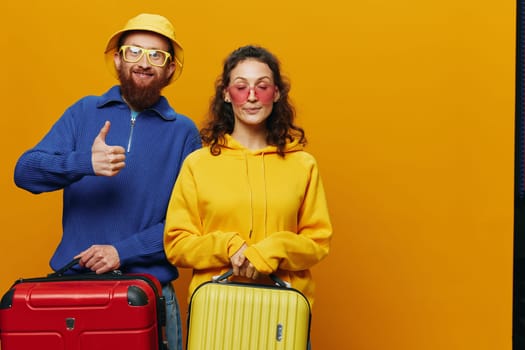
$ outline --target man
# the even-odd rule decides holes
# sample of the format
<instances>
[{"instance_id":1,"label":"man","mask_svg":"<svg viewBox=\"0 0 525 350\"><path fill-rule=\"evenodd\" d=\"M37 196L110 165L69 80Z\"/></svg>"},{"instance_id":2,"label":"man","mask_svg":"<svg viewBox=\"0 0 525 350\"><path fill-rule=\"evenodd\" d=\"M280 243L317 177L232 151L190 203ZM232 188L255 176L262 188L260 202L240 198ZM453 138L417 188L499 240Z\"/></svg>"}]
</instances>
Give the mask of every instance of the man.
<instances>
[{"instance_id":1,"label":"man","mask_svg":"<svg viewBox=\"0 0 525 350\"><path fill-rule=\"evenodd\" d=\"M178 277L178 271L166 259L163 248L163 234L165 214L172 188L184 159L187 155L201 146L198 130L190 119L174 111L165 97L161 96L161 90L179 77L183 66L183 49L176 39L172 24L161 15L141 14L128 21L124 28L111 36L105 51L106 58L121 83L100 96L87 96L70 106L40 142L21 156L16 166L14 178L16 185L35 194L63 189L63 236L50 261L51 267L56 270L75 258L81 258L76 272L91 270L101 274L118 268L126 273L149 273L157 277L162 284L168 308L166 331L170 350L182 348L180 315L178 303L171 282Z\"/></svg>"}]
</instances>

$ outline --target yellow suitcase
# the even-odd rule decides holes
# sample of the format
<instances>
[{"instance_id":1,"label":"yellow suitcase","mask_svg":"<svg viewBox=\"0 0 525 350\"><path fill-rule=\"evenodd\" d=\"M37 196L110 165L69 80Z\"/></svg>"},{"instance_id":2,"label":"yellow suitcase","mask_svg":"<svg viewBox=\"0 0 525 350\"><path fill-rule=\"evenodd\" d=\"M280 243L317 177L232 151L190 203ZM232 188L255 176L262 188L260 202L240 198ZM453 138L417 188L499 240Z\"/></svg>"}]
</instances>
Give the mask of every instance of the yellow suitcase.
<instances>
[{"instance_id":1,"label":"yellow suitcase","mask_svg":"<svg viewBox=\"0 0 525 350\"><path fill-rule=\"evenodd\" d=\"M304 350L308 348L311 314L310 306L305 296L299 291L289 287L282 281L275 276L270 276L277 285L268 285L232 282L227 279L233 274L231 270L209 282L201 284L191 295L188 312L187 350L278 350Z\"/></svg>"}]
</instances>

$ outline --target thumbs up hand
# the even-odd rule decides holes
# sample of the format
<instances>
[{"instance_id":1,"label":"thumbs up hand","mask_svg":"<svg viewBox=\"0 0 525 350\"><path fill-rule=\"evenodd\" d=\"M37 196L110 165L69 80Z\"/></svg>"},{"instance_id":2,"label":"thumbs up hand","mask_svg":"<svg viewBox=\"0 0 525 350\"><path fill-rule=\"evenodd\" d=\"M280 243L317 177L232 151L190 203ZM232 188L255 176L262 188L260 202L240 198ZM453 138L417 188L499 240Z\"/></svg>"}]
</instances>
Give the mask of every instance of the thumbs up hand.
<instances>
[{"instance_id":1,"label":"thumbs up hand","mask_svg":"<svg viewBox=\"0 0 525 350\"><path fill-rule=\"evenodd\" d=\"M110 128L110 122L106 121L104 125L95 139L92 146L92 164L94 171L97 176L113 176L119 173L121 169L123 169L125 165L125 149L120 146L110 146L106 144L105 140Z\"/></svg>"}]
</instances>

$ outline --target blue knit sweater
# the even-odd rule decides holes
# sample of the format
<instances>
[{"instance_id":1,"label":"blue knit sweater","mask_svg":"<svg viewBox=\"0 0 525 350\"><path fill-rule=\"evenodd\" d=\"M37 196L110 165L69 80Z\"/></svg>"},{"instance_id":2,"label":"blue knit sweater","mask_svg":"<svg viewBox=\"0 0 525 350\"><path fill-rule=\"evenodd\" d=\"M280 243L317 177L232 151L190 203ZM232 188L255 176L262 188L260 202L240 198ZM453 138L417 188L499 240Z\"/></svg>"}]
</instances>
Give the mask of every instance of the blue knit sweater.
<instances>
[{"instance_id":1,"label":"blue knit sweater","mask_svg":"<svg viewBox=\"0 0 525 350\"><path fill-rule=\"evenodd\" d=\"M116 248L120 258L122 271L132 273L151 273L163 283L178 278L178 272L166 259L163 247L163 233L166 210L173 186L183 161L188 154L201 147L198 129L189 118L175 112L164 97L151 108L139 113L135 122L131 123L131 111L120 95L120 86L115 86L101 96L86 96L68 108L43 139L33 148L24 153L17 162L14 177L16 185L35 194L63 189L63 236L49 264L55 270L65 265L76 255L94 244L110 244ZM112 177L96 176L92 167L91 148L94 140L107 119L112 123L105 142L109 145L120 145L127 149L125 167L120 173Z\"/></svg>"}]
</instances>

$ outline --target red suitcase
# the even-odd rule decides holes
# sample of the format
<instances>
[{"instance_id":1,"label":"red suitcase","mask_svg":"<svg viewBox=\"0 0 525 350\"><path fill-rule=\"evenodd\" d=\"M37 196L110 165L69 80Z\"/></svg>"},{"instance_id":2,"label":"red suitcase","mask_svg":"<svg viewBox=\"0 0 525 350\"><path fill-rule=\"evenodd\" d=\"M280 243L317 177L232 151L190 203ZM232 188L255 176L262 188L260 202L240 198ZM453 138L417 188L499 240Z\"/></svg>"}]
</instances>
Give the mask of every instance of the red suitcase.
<instances>
[{"instance_id":1,"label":"red suitcase","mask_svg":"<svg viewBox=\"0 0 525 350\"><path fill-rule=\"evenodd\" d=\"M164 333L165 317L165 304L162 296L160 283L151 275L128 275L117 272L99 275L92 273L72 275L62 275L73 264L69 264L63 270L45 277L18 280L3 296L0 305L0 338L2 350L84 350L91 349L102 350L131 349L142 350L165 349Z\"/></svg>"}]
</instances>

